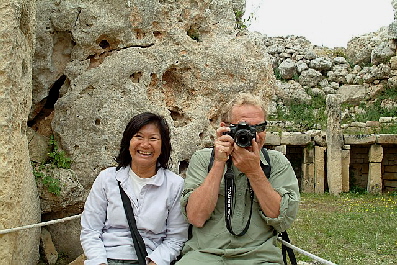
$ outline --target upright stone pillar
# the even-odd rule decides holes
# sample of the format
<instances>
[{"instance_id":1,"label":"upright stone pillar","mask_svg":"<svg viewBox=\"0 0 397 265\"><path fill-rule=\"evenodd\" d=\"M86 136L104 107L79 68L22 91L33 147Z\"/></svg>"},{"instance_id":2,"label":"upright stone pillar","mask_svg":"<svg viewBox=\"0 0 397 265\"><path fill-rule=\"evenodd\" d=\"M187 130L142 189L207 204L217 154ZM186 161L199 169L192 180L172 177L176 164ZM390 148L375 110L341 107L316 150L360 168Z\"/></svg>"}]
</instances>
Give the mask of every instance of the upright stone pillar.
<instances>
[{"instance_id":1,"label":"upright stone pillar","mask_svg":"<svg viewBox=\"0 0 397 265\"><path fill-rule=\"evenodd\" d=\"M303 172L302 181L302 192L309 193L314 193L315 181L314 152L314 148L312 147L305 147L304 150Z\"/></svg>"},{"instance_id":2,"label":"upright stone pillar","mask_svg":"<svg viewBox=\"0 0 397 265\"><path fill-rule=\"evenodd\" d=\"M314 163L315 173L315 193L324 193L325 175L325 152L326 148L324 147L316 146L314 147L315 157Z\"/></svg>"},{"instance_id":3,"label":"upright stone pillar","mask_svg":"<svg viewBox=\"0 0 397 265\"><path fill-rule=\"evenodd\" d=\"M342 151L342 191L344 192L348 192L350 189L350 178L349 174L350 162L350 147L349 145L345 145Z\"/></svg>"},{"instance_id":4,"label":"upright stone pillar","mask_svg":"<svg viewBox=\"0 0 397 265\"><path fill-rule=\"evenodd\" d=\"M369 167L368 180L367 191L371 193L381 193L382 191L382 182L381 165L383 158L383 146L379 145L374 144L376 145L371 145L369 153Z\"/></svg>"},{"instance_id":5,"label":"upright stone pillar","mask_svg":"<svg viewBox=\"0 0 397 265\"><path fill-rule=\"evenodd\" d=\"M326 106L328 118L327 121L327 139L326 137L327 145L327 178L329 190L330 194L338 194L342 192L342 156L343 136L340 125L341 116L340 103L339 98L335 95L331 94L326 97Z\"/></svg>"},{"instance_id":6,"label":"upright stone pillar","mask_svg":"<svg viewBox=\"0 0 397 265\"><path fill-rule=\"evenodd\" d=\"M0 1L0 140L0 229L12 228L40 222L40 205L34 176L31 168L26 134L27 126L27 120L31 105L32 85L32 56L34 51L35 7L35 1L29 0ZM0 235L0 264L32 265L37 264L39 253L40 228L36 228Z\"/></svg>"}]
</instances>

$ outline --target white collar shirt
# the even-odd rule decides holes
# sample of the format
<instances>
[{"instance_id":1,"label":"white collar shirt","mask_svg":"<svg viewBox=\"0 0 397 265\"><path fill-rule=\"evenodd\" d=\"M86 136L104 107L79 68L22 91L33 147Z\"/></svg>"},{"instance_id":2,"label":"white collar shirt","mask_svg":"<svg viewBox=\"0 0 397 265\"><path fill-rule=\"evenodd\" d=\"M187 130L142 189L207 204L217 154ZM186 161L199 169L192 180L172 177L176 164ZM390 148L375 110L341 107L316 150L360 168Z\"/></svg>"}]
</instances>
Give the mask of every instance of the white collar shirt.
<instances>
[{"instance_id":1,"label":"white collar shirt","mask_svg":"<svg viewBox=\"0 0 397 265\"><path fill-rule=\"evenodd\" d=\"M107 258L137 260L130 232L119 191L118 180L131 201L138 229L145 243L148 257L159 265L167 265L178 256L183 245L187 239L188 223L181 212L180 197L183 187L183 178L168 170L162 168L158 169L156 177L150 178L138 194L135 193L129 175L130 167L122 168L118 171L114 167L103 170L97 177L87 198L81 220L82 229L80 239L87 259L85 265L96 265L102 263L107 264Z\"/></svg>"}]
</instances>

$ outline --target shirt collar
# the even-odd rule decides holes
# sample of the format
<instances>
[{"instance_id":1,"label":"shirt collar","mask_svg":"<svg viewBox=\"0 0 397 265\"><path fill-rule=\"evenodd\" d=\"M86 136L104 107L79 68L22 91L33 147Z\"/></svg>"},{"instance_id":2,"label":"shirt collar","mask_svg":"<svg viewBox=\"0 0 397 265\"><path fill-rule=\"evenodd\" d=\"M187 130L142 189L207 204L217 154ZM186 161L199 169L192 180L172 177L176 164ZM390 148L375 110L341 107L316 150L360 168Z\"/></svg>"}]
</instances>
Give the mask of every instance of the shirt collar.
<instances>
[{"instance_id":1,"label":"shirt collar","mask_svg":"<svg viewBox=\"0 0 397 265\"><path fill-rule=\"evenodd\" d=\"M156 176L158 176L154 178L150 178L151 181L148 181L147 185L148 184L156 186L160 186L163 184L166 172L167 171L163 168L159 168L157 171ZM115 178L123 184L128 180L129 176L130 165L126 167L123 167L118 170Z\"/></svg>"}]
</instances>

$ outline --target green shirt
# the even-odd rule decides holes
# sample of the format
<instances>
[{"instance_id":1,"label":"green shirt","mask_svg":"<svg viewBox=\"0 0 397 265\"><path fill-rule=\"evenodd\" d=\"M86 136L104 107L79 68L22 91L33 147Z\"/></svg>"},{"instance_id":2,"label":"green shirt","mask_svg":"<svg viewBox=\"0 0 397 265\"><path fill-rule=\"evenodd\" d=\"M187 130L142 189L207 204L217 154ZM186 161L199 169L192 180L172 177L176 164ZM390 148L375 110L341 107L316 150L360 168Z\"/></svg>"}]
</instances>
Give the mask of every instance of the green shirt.
<instances>
[{"instance_id":1,"label":"green shirt","mask_svg":"<svg viewBox=\"0 0 397 265\"><path fill-rule=\"evenodd\" d=\"M281 195L282 199L280 209L280 215L276 218L269 218L262 212L256 197L254 199L252 216L249 229L245 235L238 237L230 234L225 225L224 208L224 183L222 178L217 204L213 212L202 228L193 227L191 239L187 241L183 250L183 255L204 253L221 256L224 261L228 259L234 260L236 259L249 260L249 264L283 264L281 250L276 244L276 235L290 227L297 214L300 197L297 179L289 161L282 153L272 150L268 150L272 169L269 180L274 189ZM232 223L233 231L237 234L243 230L248 220L250 209L250 196L246 176L233 166L236 189L235 193ZM181 202L184 213L190 195L204 180L208 173L208 166L212 149L206 148L195 152L190 161ZM261 160L264 165L268 164L261 152Z\"/></svg>"}]
</instances>

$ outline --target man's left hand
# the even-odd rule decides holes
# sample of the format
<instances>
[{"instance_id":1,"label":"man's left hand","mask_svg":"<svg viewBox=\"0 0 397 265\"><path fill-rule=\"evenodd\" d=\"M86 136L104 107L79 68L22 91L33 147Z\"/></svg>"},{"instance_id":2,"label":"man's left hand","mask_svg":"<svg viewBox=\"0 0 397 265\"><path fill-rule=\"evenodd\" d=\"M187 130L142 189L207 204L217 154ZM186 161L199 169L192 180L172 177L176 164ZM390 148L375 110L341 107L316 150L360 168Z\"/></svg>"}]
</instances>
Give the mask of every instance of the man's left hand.
<instances>
[{"instance_id":1,"label":"man's left hand","mask_svg":"<svg viewBox=\"0 0 397 265\"><path fill-rule=\"evenodd\" d=\"M252 141L252 145L250 148L246 148L240 147L236 144L234 144L234 148L232 153L231 155L233 160L233 164L242 172L248 176L255 175L259 172L263 172L260 166L260 152L258 144L255 140Z\"/></svg>"}]
</instances>

